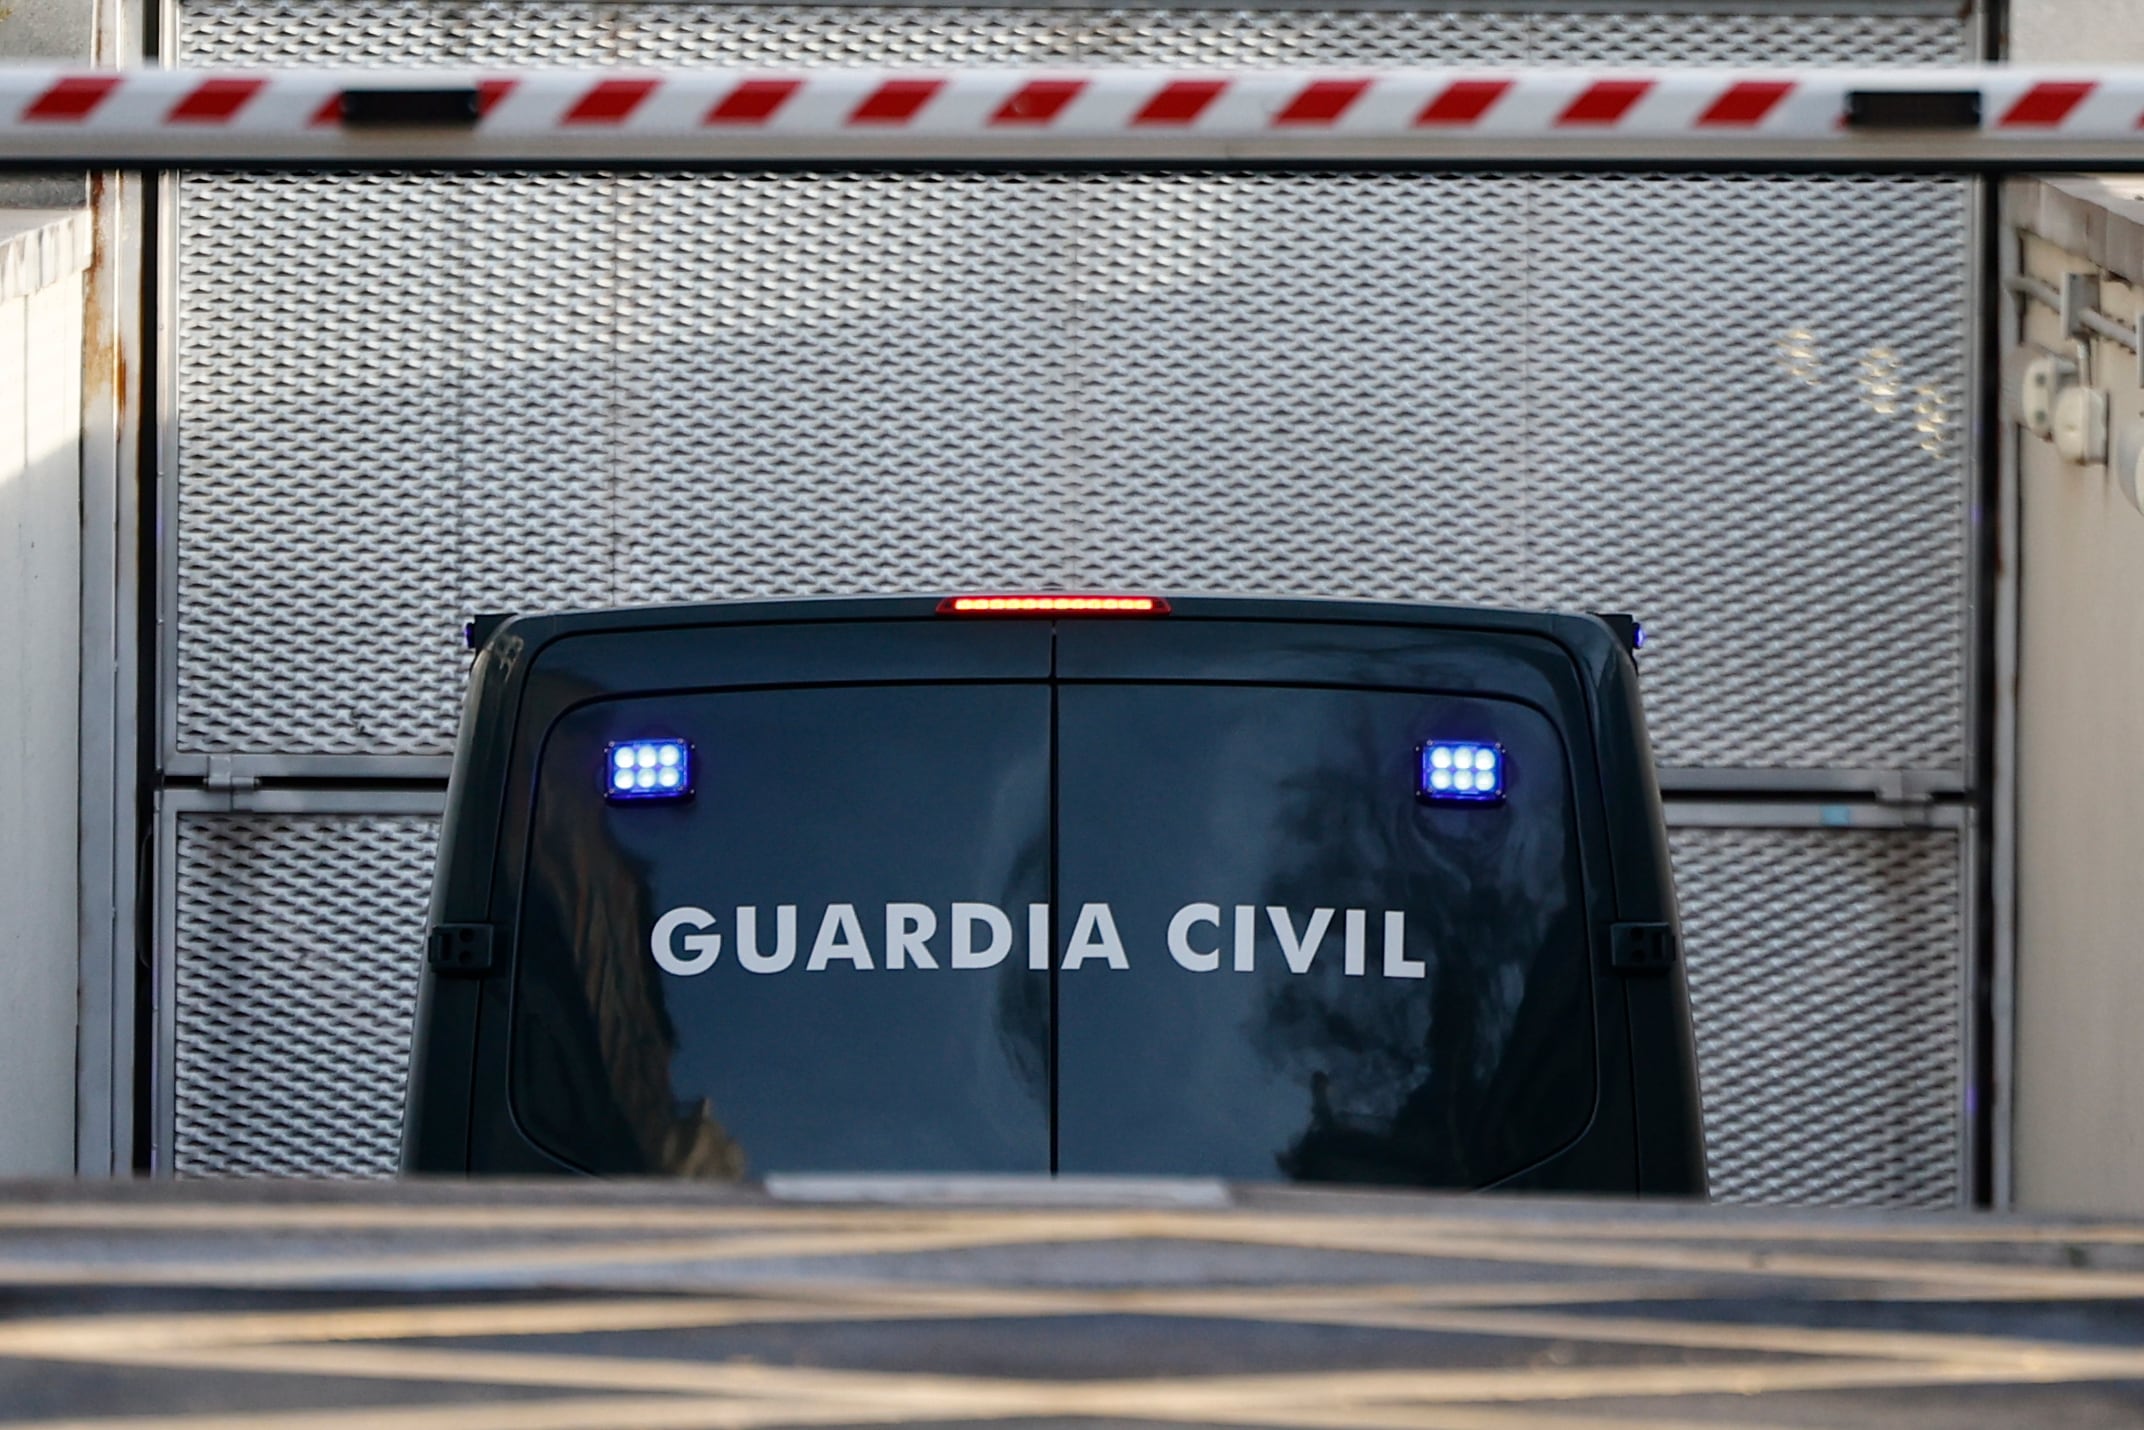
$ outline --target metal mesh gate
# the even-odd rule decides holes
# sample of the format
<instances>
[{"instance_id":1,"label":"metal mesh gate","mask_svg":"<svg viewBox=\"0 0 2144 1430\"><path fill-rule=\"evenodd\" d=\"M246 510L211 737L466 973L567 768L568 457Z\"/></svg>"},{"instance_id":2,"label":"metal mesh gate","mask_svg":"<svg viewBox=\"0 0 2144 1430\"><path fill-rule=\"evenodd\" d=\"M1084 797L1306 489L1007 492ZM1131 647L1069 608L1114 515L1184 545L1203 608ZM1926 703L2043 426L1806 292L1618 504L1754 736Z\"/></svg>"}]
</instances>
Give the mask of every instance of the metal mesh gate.
<instances>
[{"instance_id":1,"label":"metal mesh gate","mask_svg":"<svg viewBox=\"0 0 2144 1430\"><path fill-rule=\"evenodd\" d=\"M1966 333L1969 195L1959 181L1301 173L1297 172L184 177L178 185L176 439L165 752L177 774L224 753L307 760L439 756L449 747L465 659L455 637L467 613L763 593L1054 583L1388 595L1642 610L1652 633L1646 692L1664 765L1824 781L1840 770L1908 771L1961 790L1971 764ZM1955 15L1609 14L1022 9L640 4L314 5L188 0L178 30L184 64L449 61L812 64L863 60L1301 63L1614 61L1949 62L1967 58L1969 24ZM1930 1144L1903 1181L1831 1180L1794 1194L1914 1201L1957 1160ZM182 1108L220 1095L181 1055L174 1095ZM182 970L213 940L191 923L174 949Z\"/></svg>"}]
</instances>

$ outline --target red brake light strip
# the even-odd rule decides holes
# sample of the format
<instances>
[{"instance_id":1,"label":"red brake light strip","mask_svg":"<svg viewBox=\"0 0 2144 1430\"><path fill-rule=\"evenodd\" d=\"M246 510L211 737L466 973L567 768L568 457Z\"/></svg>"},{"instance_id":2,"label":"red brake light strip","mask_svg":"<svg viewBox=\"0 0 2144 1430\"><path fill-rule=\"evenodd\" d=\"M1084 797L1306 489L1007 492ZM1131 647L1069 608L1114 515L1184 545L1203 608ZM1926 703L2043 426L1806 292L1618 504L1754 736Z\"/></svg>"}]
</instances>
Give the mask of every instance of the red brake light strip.
<instances>
[{"instance_id":1,"label":"red brake light strip","mask_svg":"<svg viewBox=\"0 0 2144 1430\"><path fill-rule=\"evenodd\" d=\"M1170 609L1166 599L1153 596L1046 594L1005 595L967 595L947 597L938 606L938 614L979 615L1042 615L1065 614L1098 615L1165 615Z\"/></svg>"}]
</instances>

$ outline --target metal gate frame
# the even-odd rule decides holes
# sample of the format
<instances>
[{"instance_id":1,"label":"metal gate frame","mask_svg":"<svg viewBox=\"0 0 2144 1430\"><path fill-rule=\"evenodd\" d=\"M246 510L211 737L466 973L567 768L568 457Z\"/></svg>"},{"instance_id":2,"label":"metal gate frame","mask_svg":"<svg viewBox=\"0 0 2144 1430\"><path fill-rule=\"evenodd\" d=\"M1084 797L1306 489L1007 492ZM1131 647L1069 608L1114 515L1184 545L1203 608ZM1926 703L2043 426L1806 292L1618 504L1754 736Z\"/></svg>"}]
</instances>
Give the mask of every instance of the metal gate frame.
<instances>
[{"instance_id":1,"label":"metal gate frame","mask_svg":"<svg viewBox=\"0 0 2144 1430\"><path fill-rule=\"evenodd\" d=\"M175 974L175 815L182 812L433 813L443 804L448 756L241 753L225 756L180 752L177 746L177 562L166 560L157 574L164 603L159 636L159 743L168 779L203 781L204 789L164 788L157 849L158 1001L153 1166L168 1174L174 1142ZM1777 769L1662 768L1659 773L1671 829L1706 827L1805 829L1831 824L1853 828L1957 827L1969 864L1980 865L1966 887L1986 884L1993 867L1974 855L1977 823L1970 806L1940 801L1973 798L1972 752L1983 747L1986 640L1977 634L1968 637L1963 664L1966 694L1963 716L1968 765L1965 770ZM1990 1156L2007 1164L2008 1127L2000 1117L2006 1079L1983 1082L1992 1068L1975 1029L1976 964L1989 961L1978 899L1964 926L1966 984L1959 989L1959 1018L1967 1052L1961 1071L1967 1085L1955 1099L1961 1116L1957 1173L1961 1205L1971 1205L1986 1183L1978 1169ZM164 531L178 530L176 363L167 359L158 368L165 392L159 514ZM1971 275L1967 345L1969 384L1980 387L1985 280L1977 270ZM1964 618L1969 632L1985 632L1990 594L1986 562L1971 560ZM342 779L431 786L393 796L364 791L306 789L306 783ZM1990 1086L1990 1105L1978 1116L1965 1116L1971 1086ZM1985 464L1969 458L1969 482L1985 484ZM1974 185L1973 203L1977 215L1987 210L1985 185ZM169 240L162 251L170 263L177 245ZM1729 802L1732 796L1759 798L1763 803ZM167 353L175 323L164 323ZM176 281L164 289L175 307ZM166 224L175 229L175 215L165 206ZM177 185L168 177L160 182L167 194ZM1997 1182L1995 1196L2006 1197L2006 1182Z\"/></svg>"},{"instance_id":2,"label":"metal gate frame","mask_svg":"<svg viewBox=\"0 0 2144 1430\"><path fill-rule=\"evenodd\" d=\"M1967 647L1967 749L1979 752L1981 768L1962 772L1669 770L1662 773L1675 827L1762 823L1767 827L1801 827L1825 821L1817 805L1776 803L1749 805L1705 802L1727 793L1786 796L1875 796L1896 804L1853 806L1853 827L1911 827L1920 821L1953 822L1967 831L1968 851L1982 839L1970 805L1925 805L1932 796L1968 794L1987 802L1998 858L1981 857L1976 887L1994 886L1999 900L2009 874L2003 863L2010 812L2002 784L1985 782L1990 762L1999 781L2007 768L2008 691L1989 677L2013 663L2003 613L2014 601L2009 563L1997 566L1991 591L1984 552L1975 561L1967 615L1974 636ZM440 757L179 755L173 750L176 652L169 614L176 611L176 563L166 560L155 574L163 596L155 682L159 705L155 743L166 777L205 781L207 789L169 788L157 792L156 851L158 945L169 951L176 890L171 886L177 813L245 808L262 812L418 812L436 806L438 793L412 790L398 794L285 788L245 791L253 781L367 779L430 785L443 780L447 761ZM156 183L168 200L157 207L159 302L167 307L159 330L157 499L167 532L175 529L177 438L170 304L176 301L176 249L168 174ZM157 1099L157 1145L169 1148L170 959L159 961L158 1063L164 1075ZM1986 393L1988 273L1976 264L1967 341L1975 391ZM1991 941L1997 982L2009 963L2008 930L2000 920L1987 928L1985 892L1973 898L1967 948L1978 951ZM1972 995L1965 995L1969 1082L1993 1087L2000 1107L2007 1094L2004 1076L1984 1084L1985 1039L1973 1035ZM1947 0L1854 3L1826 4L1826 12L1952 12ZM2007 1123L1997 1114L1990 1129L1997 1172L1993 1192L1998 1204L2007 1199ZM1972 1186L1981 1128L1968 1120L1963 1186ZM2000 474L1981 452L1970 463L1982 491L1993 488ZM1976 186L1974 223L1985 233L1991 216L1985 186ZM1569 10L1573 5L1520 3L1479 8ZM2001 524L1982 531L1983 541L2008 540L2009 528ZM1388 8L1371 0L1338 0L1341 7ZM1707 9L1765 9L1760 5L1724 4Z\"/></svg>"}]
</instances>

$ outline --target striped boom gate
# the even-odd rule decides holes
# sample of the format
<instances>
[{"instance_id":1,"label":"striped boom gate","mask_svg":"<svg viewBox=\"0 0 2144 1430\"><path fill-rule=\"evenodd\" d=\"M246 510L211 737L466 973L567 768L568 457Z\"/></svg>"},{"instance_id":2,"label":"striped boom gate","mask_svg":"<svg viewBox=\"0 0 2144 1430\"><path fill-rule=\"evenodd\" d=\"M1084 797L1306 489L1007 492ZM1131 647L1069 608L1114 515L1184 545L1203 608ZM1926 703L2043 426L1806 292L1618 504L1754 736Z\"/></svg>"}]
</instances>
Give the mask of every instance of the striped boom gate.
<instances>
[{"instance_id":1,"label":"striped boom gate","mask_svg":"<svg viewBox=\"0 0 2144 1430\"><path fill-rule=\"evenodd\" d=\"M0 165L369 166L714 165L767 162L1351 162L1498 167L1537 165L1984 169L2144 168L2144 69L2062 72L2000 67L1900 69L1288 69L708 68L636 73L592 69L162 70L93 71L0 67Z\"/></svg>"}]
</instances>

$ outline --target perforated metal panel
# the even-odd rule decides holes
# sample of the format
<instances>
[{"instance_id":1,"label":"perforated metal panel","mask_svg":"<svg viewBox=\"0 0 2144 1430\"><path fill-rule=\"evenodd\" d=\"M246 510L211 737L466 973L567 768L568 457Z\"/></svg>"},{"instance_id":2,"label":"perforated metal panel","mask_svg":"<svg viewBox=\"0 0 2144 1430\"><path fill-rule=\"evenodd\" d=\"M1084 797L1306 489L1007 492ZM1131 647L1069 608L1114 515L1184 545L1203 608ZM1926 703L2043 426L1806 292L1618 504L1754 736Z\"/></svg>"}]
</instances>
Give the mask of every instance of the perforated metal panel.
<instances>
[{"instance_id":1,"label":"perforated metal panel","mask_svg":"<svg viewBox=\"0 0 2144 1430\"><path fill-rule=\"evenodd\" d=\"M1528 304L1520 353L1528 395L1543 405L1527 422L1522 466L1536 567L1523 598L1555 606L1639 611L1648 627L1646 701L1660 762L1672 766L1956 769L1963 773L1971 584L1965 362L1968 215L1963 187L1937 182L1667 178L1649 181L1573 180L1534 185L1524 224L1528 243L1560 258Z\"/></svg>"},{"instance_id":2,"label":"perforated metal panel","mask_svg":"<svg viewBox=\"0 0 2144 1430\"><path fill-rule=\"evenodd\" d=\"M170 1061L174 1169L181 1175L382 1176L394 1171L437 820L417 815L289 815L176 814L175 858L174 1058Z\"/></svg>"},{"instance_id":3,"label":"perforated metal panel","mask_svg":"<svg viewBox=\"0 0 2144 1430\"><path fill-rule=\"evenodd\" d=\"M1714 1196L1726 1201L1944 1207L1960 1201L1965 1076L1964 1003L1965 848L1956 830L1685 828L1672 831Z\"/></svg>"},{"instance_id":4,"label":"perforated metal panel","mask_svg":"<svg viewBox=\"0 0 2144 1430\"><path fill-rule=\"evenodd\" d=\"M1947 64L1970 58L1971 22L1963 14L1645 14L1455 11L1420 8L1085 8L1077 6L797 5L698 3L392 0L317 6L286 0L184 0L179 38L180 63L205 65L398 64L423 61L525 64L562 61L668 64L1041 63L1049 62L1222 64L1416 63L1439 58L1461 63Z\"/></svg>"},{"instance_id":5,"label":"perforated metal panel","mask_svg":"<svg viewBox=\"0 0 2144 1430\"><path fill-rule=\"evenodd\" d=\"M438 754L452 738L458 619L470 612L764 593L1051 583L1360 594L1640 609L1656 637L1651 695L1661 760L1678 766L1964 769L1966 566L1963 395L1967 239L1962 187L1946 180L1569 179L1342 174L188 177L181 200L176 750ZM1954 60L1965 52L1955 18L1152 12L554 5L457 8L198 4L184 10L182 56L203 64L427 59L827 62L854 58L1316 61L1599 59Z\"/></svg>"}]
</instances>

